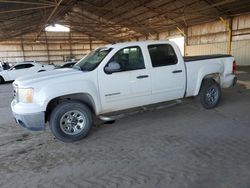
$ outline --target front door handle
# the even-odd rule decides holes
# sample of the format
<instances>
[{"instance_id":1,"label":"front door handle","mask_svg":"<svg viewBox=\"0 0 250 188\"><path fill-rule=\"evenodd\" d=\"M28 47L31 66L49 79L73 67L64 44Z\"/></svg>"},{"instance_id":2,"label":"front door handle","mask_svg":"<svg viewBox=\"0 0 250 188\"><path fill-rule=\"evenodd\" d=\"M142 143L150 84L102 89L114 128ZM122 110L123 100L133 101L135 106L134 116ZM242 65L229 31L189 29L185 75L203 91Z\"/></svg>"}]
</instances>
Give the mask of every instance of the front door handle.
<instances>
[{"instance_id":1,"label":"front door handle","mask_svg":"<svg viewBox=\"0 0 250 188\"><path fill-rule=\"evenodd\" d=\"M149 77L148 75L141 75L136 77L137 79L141 79Z\"/></svg>"},{"instance_id":2,"label":"front door handle","mask_svg":"<svg viewBox=\"0 0 250 188\"><path fill-rule=\"evenodd\" d=\"M176 70L172 71L172 73L181 73L183 71L181 70Z\"/></svg>"}]
</instances>

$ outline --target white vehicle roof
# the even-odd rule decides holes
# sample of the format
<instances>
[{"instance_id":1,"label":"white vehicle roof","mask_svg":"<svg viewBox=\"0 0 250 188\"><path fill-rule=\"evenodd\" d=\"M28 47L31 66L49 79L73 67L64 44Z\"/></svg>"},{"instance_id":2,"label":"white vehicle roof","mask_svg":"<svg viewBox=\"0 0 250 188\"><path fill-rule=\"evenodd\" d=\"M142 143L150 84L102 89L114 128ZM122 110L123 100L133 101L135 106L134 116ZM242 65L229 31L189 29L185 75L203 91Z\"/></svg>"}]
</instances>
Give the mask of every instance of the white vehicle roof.
<instances>
[{"instance_id":1,"label":"white vehicle roof","mask_svg":"<svg viewBox=\"0 0 250 188\"><path fill-rule=\"evenodd\" d=\"M111 48L120 48L130 46L146 45L154 44L158 44L167 43L172 44L174 43L167 40L147 40L145 41L141 41L125 42L121 43L111 44L106 45L106 47Z\"/></svg>"},{"instance_id":2,"label":"white vehicle roof","mask_svg":"<svg viewBox=\"0 0 250 188\"><path fill-rule=\"evenodd\" d=\"M27 61L25 62L18 62L14 65L28 64L40 64L34 61Z\"/></svg>"}]
</instances>

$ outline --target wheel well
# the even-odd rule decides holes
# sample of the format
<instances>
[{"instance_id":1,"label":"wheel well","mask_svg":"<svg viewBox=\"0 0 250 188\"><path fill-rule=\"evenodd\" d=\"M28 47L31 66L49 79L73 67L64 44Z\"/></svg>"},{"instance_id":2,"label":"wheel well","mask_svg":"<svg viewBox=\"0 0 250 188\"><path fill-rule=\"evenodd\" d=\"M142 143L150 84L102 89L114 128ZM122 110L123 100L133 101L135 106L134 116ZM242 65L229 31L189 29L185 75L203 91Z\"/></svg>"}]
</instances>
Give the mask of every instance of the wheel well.
<instances>
[{"instance_id":1,"label":"wheel well","mask_svg":"<svg viewBox=\"0 0 250 188\"><path fill-rule=\"evenodd\" d=\"M55 98L51 100L50 101L47 106L45 114L45 119L46 123L50 118L50 115L53 110L56 106L62 102L69 100L75 101L79 101L79 102L84 104L88 106L93 114L95 114L95 104L92 98L89 94L85 93L79 93L77 94L73 94L61 96Z\"/></svg>"},{"instance_id":2,"label":"wheel well","mask_svg":"<svg viewBox=\"0 0 250 188\"><path fill-rule=\"evenodd\" d=\"M5 81L5 80L1 75L0 77L3 81L4 83Z\"/></svg>"},{"instance_id":3,"label":"wheel well","mask_svg":"<svg viewBox=\"0 0 250 188\"><path fill-rule=\"evenodd\" d=\"M208 79L212 79L218 83L220 86L220 74L218 73L214 73L206 75L205 75L202 80L201 79L200 85L196 86L198 87L195 93L196 95L199 94L201 88L204 80Z\"/></svg>"},{"instance_id":4,"label":"wheel well","mask_svg":"<svg viewBox=\"0 0 250 188\"><path fill-rule=\"evenodd\" d=\"M215 80L219 85L220 83L220 74L218 73L214 73L212 74L207 75L203 78L202 83L203 81L203 80L207 79L211 79Z\"/></svg>"}]
</instances>

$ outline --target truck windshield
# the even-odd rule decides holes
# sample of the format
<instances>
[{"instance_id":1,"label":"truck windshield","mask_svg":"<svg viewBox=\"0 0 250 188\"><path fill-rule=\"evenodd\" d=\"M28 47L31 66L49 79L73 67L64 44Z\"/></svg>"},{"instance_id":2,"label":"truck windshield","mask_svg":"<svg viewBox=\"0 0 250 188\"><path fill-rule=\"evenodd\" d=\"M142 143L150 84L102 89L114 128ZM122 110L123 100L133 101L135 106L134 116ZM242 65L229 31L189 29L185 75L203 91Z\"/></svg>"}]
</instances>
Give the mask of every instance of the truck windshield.
<instances>
[{"instance_id":1,"label":"truck windshield","mask_svg":"<svg viewBox=\"0 0 250 188\"><path fill-rule=\"evenodd\" d=\"M84 57L76 63L73 67L74 68L84 71L91 71L95 69L108 54L112 49L113 48L100 48L96 50L91 52L91 53Z\"/></svg>"}]
</instances>

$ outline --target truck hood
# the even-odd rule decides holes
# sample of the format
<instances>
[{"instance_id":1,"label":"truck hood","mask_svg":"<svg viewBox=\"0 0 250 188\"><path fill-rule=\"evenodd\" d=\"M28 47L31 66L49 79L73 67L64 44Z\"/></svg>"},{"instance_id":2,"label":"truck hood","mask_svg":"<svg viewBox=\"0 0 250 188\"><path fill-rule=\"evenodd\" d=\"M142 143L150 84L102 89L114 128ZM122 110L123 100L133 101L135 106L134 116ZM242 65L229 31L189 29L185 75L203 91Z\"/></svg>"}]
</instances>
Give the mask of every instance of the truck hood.
<instances>
[{"instance_id":1,"label":"truck hood","mask_svg":"<svg viewBox=\"0 0 250 188\"><path fill-rule=\"evenodd\" d=\"M74 75L82 74L84 72L75 69L69 68L61 68L63 69L59 69L48 71L46 71L29 75L30 76L25 76L19 77L19 78L15 80L14 84L16 84L20 86L29 86L39 82L49 82L52 80L62 80L62 76L64 80L66 76L67 77Z\"/></svg>"}]
</instances>

